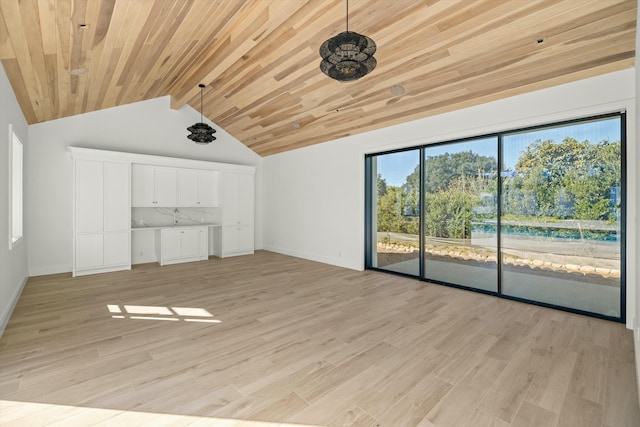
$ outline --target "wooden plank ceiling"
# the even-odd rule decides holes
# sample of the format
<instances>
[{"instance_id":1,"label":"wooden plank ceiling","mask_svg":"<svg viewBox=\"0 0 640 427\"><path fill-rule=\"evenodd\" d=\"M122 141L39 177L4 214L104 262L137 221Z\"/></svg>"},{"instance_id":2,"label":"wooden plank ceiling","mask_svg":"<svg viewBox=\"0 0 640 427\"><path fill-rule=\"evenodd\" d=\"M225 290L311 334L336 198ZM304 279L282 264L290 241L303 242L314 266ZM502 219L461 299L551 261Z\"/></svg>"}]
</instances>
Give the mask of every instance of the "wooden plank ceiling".
<instances>
[{"instance_id":1,"label":"wooden plank ceiling","mask_svg":"<svg viewBox=\"0 0 640 427\"><path fill-rule=\"evenodd\" d=\"M636 0L351 0L349 6L349 29L370 36L378 45L376 70L358 81L346 83L335 82L320 72L318 48L325 39L345 30L345 0L1 0L0 57L28 123L36 123L148 99L170 95L173 109L188 104L199 111L199 83L206 83L204 115L262 156L269 155L538 89L634 66Z\"/></svg>"}]
</instances>

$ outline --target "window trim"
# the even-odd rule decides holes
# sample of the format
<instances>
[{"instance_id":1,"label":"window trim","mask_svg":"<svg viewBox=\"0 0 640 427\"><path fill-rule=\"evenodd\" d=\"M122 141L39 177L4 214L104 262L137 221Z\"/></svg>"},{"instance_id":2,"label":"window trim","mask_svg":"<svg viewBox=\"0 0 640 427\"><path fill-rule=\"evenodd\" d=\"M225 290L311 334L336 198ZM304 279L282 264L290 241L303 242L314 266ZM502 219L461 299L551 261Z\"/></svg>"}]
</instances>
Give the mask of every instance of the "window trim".
<instances>
[{"instance_id":1,"label":"window trim","mask_svg":"<svg viewBox=\"0 0 640 427\"><path fill-rule=\"evenodd\" d=\"M19 246L24 239L24 145L22 141L15 131L13 124L9 123L8 130L8 184L8 247L10 251ZM20 180L20 219L19 227L20 231L18 237L14 232L15 225L14 208L14 143L18 142L20 149L21 175Z\"/></svg>"}]
</instances>

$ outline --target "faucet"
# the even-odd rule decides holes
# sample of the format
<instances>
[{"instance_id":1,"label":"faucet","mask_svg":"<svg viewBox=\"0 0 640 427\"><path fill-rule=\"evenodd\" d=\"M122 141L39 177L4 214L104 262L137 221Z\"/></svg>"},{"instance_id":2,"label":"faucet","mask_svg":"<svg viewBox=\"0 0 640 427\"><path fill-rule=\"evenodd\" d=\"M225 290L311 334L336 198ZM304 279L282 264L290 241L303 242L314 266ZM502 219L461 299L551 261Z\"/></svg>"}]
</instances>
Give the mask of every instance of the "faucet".
<instances>
[{"instance_id":1,"label":"faucet","mask_svg":"<svg viewBox=\"0 0 640 427\"><path fill-rule=\"evenodd\" d=\"M176 207L173 213L174 225L177 225L178 221L178 217L177 219L178 213L179 213L177 208Z\"/></svg>"}]
</instances>

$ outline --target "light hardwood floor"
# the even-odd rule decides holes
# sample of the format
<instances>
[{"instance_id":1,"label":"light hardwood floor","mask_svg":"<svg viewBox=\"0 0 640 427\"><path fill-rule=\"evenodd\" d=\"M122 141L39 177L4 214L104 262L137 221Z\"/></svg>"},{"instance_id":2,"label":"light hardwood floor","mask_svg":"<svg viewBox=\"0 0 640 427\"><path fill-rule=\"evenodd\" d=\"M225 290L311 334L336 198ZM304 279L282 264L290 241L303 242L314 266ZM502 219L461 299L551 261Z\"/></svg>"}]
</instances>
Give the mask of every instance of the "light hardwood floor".
<instances>
[{"instance_id":1,"label":"light hardwood floor","mask_svg":"<svg viewBox=\"0 0 640 427\"><path fill-rule=\"evenodd\" d=\"M161 267L154 264L137 266L131 271L73 278L66 274L30 278L0 342L0 424L22 426L55 425L160 425L267 426L282 425L425 426L595 426L618 427L640 425L631 332L618 324L376 272L358 272L259 250L256 255Z\"/></svg>"}]
</instances>

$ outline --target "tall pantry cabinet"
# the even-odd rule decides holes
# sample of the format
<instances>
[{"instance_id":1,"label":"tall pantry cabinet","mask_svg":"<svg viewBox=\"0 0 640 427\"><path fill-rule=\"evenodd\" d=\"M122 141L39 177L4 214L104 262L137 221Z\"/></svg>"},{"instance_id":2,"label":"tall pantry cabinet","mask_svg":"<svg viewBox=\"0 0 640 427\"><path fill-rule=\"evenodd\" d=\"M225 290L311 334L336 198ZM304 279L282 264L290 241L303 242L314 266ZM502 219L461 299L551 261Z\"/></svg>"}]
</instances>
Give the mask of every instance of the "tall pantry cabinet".
<instances>
[{"instance_id":1,"label":"tall pantry cabinet","mask_svg":"<svg viewBox=\"0 0 640 427\"><path fill-rule=\"evenodd\" d=\"M130 194L131 184L130 175L131 165L126 162L74 158L73 219L73 276L131 269L130 240L130 227L131 209Z\"/></svg>"},{"instance_id":2,"label":"tall pantry cabinet","mask_svg":"<svg viewBox=\"0 0 640 427\"><path fill-rule=\"evenodd\" d=\"M254 199L255 195L254 174L245 174L225 172L222 177L222 217L220 257L243 255L254 253Z\"/></svg>"}]
</instances>

